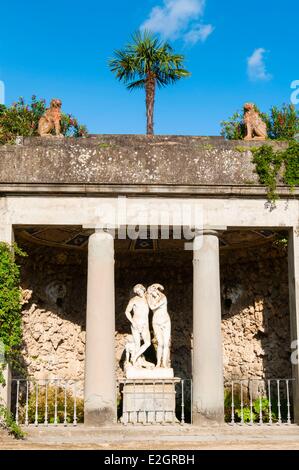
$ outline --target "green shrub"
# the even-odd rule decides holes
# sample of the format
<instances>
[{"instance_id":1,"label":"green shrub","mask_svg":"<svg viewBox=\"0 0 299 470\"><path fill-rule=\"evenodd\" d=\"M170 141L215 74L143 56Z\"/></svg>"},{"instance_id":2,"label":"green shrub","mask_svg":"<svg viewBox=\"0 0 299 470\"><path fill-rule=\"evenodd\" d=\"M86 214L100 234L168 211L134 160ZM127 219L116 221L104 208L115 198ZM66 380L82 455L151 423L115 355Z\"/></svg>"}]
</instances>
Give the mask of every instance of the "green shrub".
<instances>
[{"instance_id":1,"label":"green shrub","mask_svg":"<svg viewBox=\"0 0 299 470\"><path fill-rule=\"evenodd\" d=\"M55 417L55 398L57 392L57 424L64 424L65 396L65 392L63 387L48 386L47 390L48 416L48 423L53 425ZM38 417L37 422L42 425L45 421L46 397L46 386L39 386L38 393ZM35 423L36 407L36 389L34 388L29 395L28 406L28 420L30 424ZM68 424L73 423L74 409L74 398L71 390L67 389L66 393L67 413L66 421ZM76 398L76 407L77 423L84 423L84 400L81 398ZM24 400L25 396L23 396L23 402L19 412L20 422L25 423L26 407Z\"/></svg>"},{"instance_id":2,"label":"green shrub","mask_svg":"<svg viewBox=\"0 0 299 470\"><path fill-rule=\"evenodd\" d=\"M273 106L270 110L270 114L267 118L268 135L270 139L283 140L292 140L299 131L299 114L296 110L295 105L289 105L285 104L280 108Z\"/></svg>"},{"instance_id":3,"label":"green shrub","mask_svg":"<svg viewBox=\"0 0 299 470\"><path fill-rule=\"evenodd\" d=\"M270 416L269 401L267 397L257 398L252 403L252 408L250 408L250 403L248 395L244 394L243 397L243 408L241 408L240 394L240 390L235 392L234 397L234 420L236 423L241 422L242 418L244 423L251 423L249 422L260 423L260 407L262 411L262 423L270 423ZM231 390L225 390L224 402L225 416L225 421L229 423L232 419L232 397ZM273 423L277 423L279 420L279 413L278 402L276 398L272 396L271 401L271 419ZM280 403L280 410L282 419L286 422L288 413L287 403L286 399L281 398Z\"/></svg>"},{"instance_id":4,"label":"green shrub","mask_svg":"<svg viewBox=\"0 0 299 470\"><path fill-rule=\"evenodd\" d=\"M42 99L38 99L33 95L29 104L26 104L23 98L19 98L17 102L8 107L1 105L0 110L0 144L10 143L14 143L17 136L33 136L38 135L38 123L40 118L46 110L46 101ZM66 136L82 137L88 133L85 126L79 124L76 118L69 114L62 113L61 128L62 134Z\"/></svg>"},{"instance_id":5,"label":"green shrub","mask_svg":"<svg viewBox=\"0 0 299 470\"><path fill-rule=\"evenodd\" d=\"M21 309L20 273L20 269L16 261L16 256L27 256L16 244L12 247L3 242L0 242L0 326L0 339L4 346L4 352L6 361L10 363L12 367L17 368L19 364L19 348L22 342ZM3 382L3 375L0 368L0 383Z\"/></svg>"},{"instance_id":6,"label":"green shrub","mask_svg":"<svg viewBox=\"0 0 299 470\"><path fill-rule=\"evenodd\" d=\"M284 183L292 190L294 187L299 185L299 143L294 141L289 144L288 148L282 151L275 151L272 146L266 145L253 149L253 163L255 164L260 183L264 185L268 188L268 200L275 201L278 197L276 191L278 176L282 169L282 178Z\"/></svg>"},{"instance_id":7,"label":"green shrub","mask_svg":"<svg viewBox=\"0 0 299 470\"><path fill-rule=\"evenodd\" d=\"M248 405L243 407L243 411L241 408L236 408L235 411L236 418L241 421L243 414L243 422L247 423L251 422L256 423L260 422L260 408L262 412L262 422L269 422L270 420L269 406L269 402L267 398L264 397L260 400L259 398L255 400L252 404L252 411ZM271 416L273 422L277 422L278 418L274 411L271 410Z\"/></svg>"},{"instance_id":8,"label":"green shrub","mask_svg":"<svg viewBox=\"0 0 299 470\"><path fill-rule=\"evenodd\" d=\"M17 439L22 439L24 438L24 434L19 425L17 425L11 414L7 409L6 406L5 406L0 403L0 427L2 427L6 430Z\"/></svg>"},{"instance_id":9,"label":"green shrub","mask_svg":"<svg viewBox=\"0 0 299 470\"><path fill-rule=\"evenodd\" d=\"M241 140L245 137L246 133L246 128L243 120L244 116L244 114L240 112L236 112L235 114L226 121L222 121L221 124L222 129L221 130L221 135L225 137L226 139L231 140Z\"/></svg>"},{"instance_id":10,"label":"green shrub","mask_svg":"<svg viewBox=\"0 0 299 470\"><path fill-rule=\"evenodd\" d=\"M4 344L4 354L6 361L10 363L13 368L18 369L19 363L20 346L22 342L21 313L21 292L19 287L20 281L20 271L15 259L16 255L25 257L25 253L16 246L10 247L7 243L0 242L0 337L1 344ZM14 422L12 416L7 410L3 403L0 403L0 424L4 427L16 437L22 437L19 427ZM5 385L3 373L3 365L0 365L0 387Z\"/></svg>"},{"instance_id":11,"label":"green shrub","mask_svg":"<svg viewBox=\"0 0 299 470\"><path fill-rule=\"evenodd\" d=\"M284 152L284 158L285 169L284 178L284 182L292 188L299 185L299 142L291 142L288 148Z\"/></svg>"}]
</instances>

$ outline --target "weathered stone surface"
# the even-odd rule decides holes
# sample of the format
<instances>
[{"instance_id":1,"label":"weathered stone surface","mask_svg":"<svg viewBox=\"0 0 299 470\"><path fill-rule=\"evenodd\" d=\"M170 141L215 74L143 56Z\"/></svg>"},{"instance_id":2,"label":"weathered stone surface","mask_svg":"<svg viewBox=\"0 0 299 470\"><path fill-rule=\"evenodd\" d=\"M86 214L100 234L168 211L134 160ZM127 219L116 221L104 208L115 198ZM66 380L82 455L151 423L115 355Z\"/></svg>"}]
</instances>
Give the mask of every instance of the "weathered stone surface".
<instances>
[{"instance_id":1,"label":"weathered stone surface","mask_svg":"<svg viewBox=\"0 0 299 470\"><path fill-rule=\"evenodd\" d=\"M173 423L177 421L175 413L176 407L176 394L175 387L176 379L172 380L145 383L141 380L127 380L123 388L123 413L121 420L124 424L133 423L131 424L144 423Z\"/></svg>"},{"instance_id":2,"label":"weathered stone surface","mask_svg":"<svg viewBox=\"0 0 299 470\"><path fill-rule=\"evenodd\" d=\"M291 377L290 346L290 326L288 300L287 255L273 249L267 254L264 248L250 250L239 250L230 259L227 254L222 257L222 268L223 318L222 322L223 344L223 352L226 359L225 368L225 380L245 378L268 378ZM238 296L233 297L230 291L238 281ZM227 300L231 300L231 305L227 304Z\"/></svg>"},{"instance_id":3,"label":"weathered stone surface","mask_svg":"<svg viewBox=\"0 0 299 470\"><path fill-rule=\"evenodd\" d=\"M160 368L162 367L152 369L148 369L135 367L131 365L129 365L126 369L126 378L129 379L133 380L140 379L151 379L154 381L157 379L170 379L174 378L174 372L172 368Z\"/></svg>"},{"instance_id":4,"label":"weathered stone surface","mask_svg":"<svg viewBox=\"0 0 299 470\"><path fill-rule=\"evenodd\" d=\"M170 184L183 185L240 185L259 184L254 169L250 148L262 144L257 142L227 141L219 137L159 136L149 137L142 135L97 135L82 139L70 138L61 139L57 138L45 139L36 137L24 138L23 145L11 146L0 146L0 183L89 184L109 185L113 184L134 185L166 185ZM286 146L286 143L271 143L277 147Z\"/></svg>"}]
</instances>

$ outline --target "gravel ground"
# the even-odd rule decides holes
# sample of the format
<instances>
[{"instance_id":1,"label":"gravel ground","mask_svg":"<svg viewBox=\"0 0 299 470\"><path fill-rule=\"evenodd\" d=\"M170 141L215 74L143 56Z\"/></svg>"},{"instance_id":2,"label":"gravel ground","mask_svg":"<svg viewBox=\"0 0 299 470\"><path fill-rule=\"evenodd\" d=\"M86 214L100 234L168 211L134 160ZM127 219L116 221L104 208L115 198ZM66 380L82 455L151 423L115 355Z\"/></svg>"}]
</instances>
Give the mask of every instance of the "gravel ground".
<instances>
[{"instance_id":1,"label":"gravel ground","mask_svg":"<svg viewBox=\"0 0 299 470\"><path fill-rule=\"evenodd\" d=\"M178 428L160 431L148 429L144 432L144 428L123 430L124 428L99 430L79 428L74 430L66 429L28 429L25 440L17 440L9 436L5 432L0 430L0 450L103 450L107 451L120 450L299 450L299 426L284 428L232 429L227 427L219 430L211 429Z\"/></svg>"},{"instance_id":2,"label":"gravel ground","mask_svg":"<svg viewBox=\"0 0 299 470\"><path fill-rule=\"evenodd\" d=\"M72 444L41 444L22 441L24 442L17 441L19 442L1 442L0 446L0 450L103 450L107 451L111 450L299 450L299 441L278 443L279 442L269 442L262 444L260 441L247 443L246 442L238 443L228 441L220 443L192 442L174 442L168 443L157 441L143 443L135 442L118 443L118 442L103 444Z\"/></svg>"}]
</instances>

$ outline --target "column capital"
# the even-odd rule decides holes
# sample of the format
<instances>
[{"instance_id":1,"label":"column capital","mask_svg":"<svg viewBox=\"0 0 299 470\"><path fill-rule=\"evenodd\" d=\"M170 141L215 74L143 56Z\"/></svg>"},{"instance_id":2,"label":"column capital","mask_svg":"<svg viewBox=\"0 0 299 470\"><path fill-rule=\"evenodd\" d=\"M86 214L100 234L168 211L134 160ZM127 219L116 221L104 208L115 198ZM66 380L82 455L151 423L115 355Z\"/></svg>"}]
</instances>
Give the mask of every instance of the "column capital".
<instances>
[{"instance_id":1,"label":"column capital","mask_svg":"<svg viewBox=\"0 0 299 470\"><path fill-rule=\"evenodd\" d=\"M194 238L193 245L193 263L198 263L203 255L203 250L208 251L212 250L216 255L217 258L219 258L219 239L225 230L227 228L223 226L211 227L206 226L202 229L198 230Z\"/></svg>"},{"instance_id":2,"label":"column capital","mask_svg":"<svg viewBox=\"0 0 299 470\"><path fill-rule=\"evenodd\" d=\"M94 231L94 232L90 234L89 239L96 238L105 240L112 239L114 240L114 235L115 234L111 233L111 230L104 228L93 227L83 226L84 229L89 229L89 230L93 229Z\"/></svg>"},{"instance_id":3,"label":"column capital","mask_svg":"<svg viewBox=\"0 0 299 470\"><path fill-rule=\"evenodd\" d=\"M94 230L96 232L109 232L115 229L111 228L113 227L109 228L103 225L89 224L83 224L82 227L85 230Z\"/></svg>"},{"instance_id":4,"label":"column capital","mask_svg":"<svg viewBox=\"0 0 299 470\"><path fill-rule=\"evenodd\" d=\"M195 237L198 236L208 236L206 235L216 236L218 237L222 235L222 233L226 231L227 230L227 226L210 226L206 225L201 229L197 229L195 232Z\"/></svg>"}]
</instances>

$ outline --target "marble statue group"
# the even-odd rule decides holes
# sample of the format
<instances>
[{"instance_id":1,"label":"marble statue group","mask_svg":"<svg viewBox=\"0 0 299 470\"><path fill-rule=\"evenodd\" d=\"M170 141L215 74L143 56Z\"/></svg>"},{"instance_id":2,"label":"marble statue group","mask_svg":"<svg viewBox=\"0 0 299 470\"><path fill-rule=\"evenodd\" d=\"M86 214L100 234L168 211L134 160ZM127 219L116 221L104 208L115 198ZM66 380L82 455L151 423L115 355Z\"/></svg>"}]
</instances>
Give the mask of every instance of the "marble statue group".
<instances>
[{"instance_id":1,"label":"marble statue group","mask_svg":"<svg viewBox=\"0 0 299 470\"><path fill-rule=\"evenodd\" d=\"M131 324L131 329L132 335L129 339L126 345L126 364L135 367L151 369L152 368L170 368L170 349L171 323L167 308L167 299L164 293L164 287L159 284L153 284L147 290L143 285L139 284L133 288L134 296L129 302L125 314ZM157 360L155 365L146 361L144 357L144 352L148 349L151 344L151 337L149 323L149 314L151 309L153 313L152 325L157 343Z\"/></svg>"}]
</instances>

